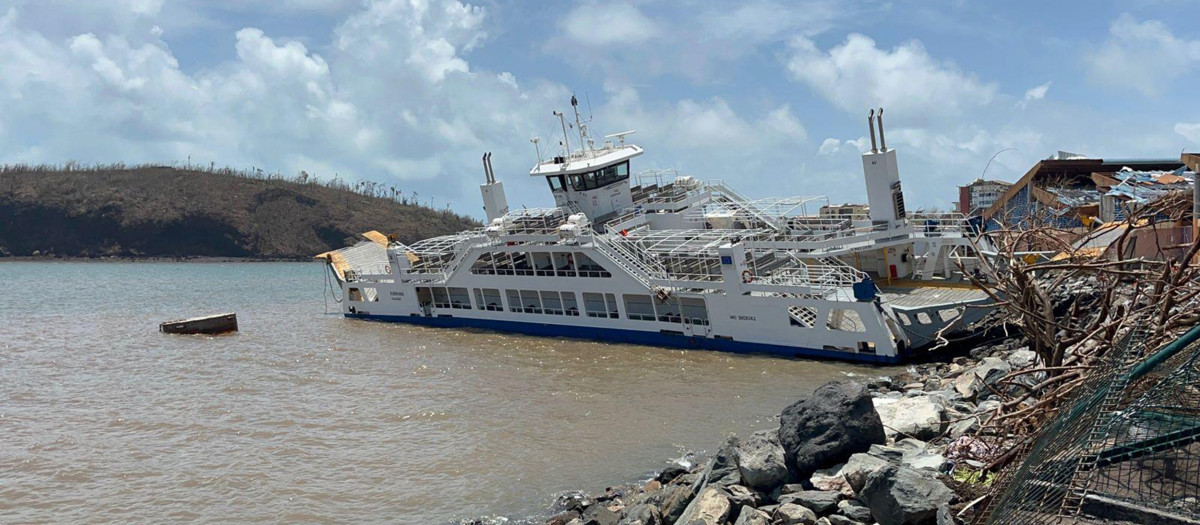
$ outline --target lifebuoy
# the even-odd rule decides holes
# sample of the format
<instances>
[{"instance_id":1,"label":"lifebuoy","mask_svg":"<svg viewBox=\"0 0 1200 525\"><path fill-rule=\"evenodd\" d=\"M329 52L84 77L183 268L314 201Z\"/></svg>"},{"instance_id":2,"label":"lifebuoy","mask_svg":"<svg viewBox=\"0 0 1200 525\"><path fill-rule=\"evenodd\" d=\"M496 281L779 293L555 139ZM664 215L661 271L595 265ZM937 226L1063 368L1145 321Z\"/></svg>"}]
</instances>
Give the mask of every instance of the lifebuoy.
<instances>
[{"instance_id":1,"label":"lifebuoy","mask_svg":"<svg viewBox=\"0 0 1200 525\"><path fill-rule=\"evenodd\" d=\"M743 284L744 283L749 283L753 282L754 276L753 272L750 270L744 270L741 274Z\"/></svg>"},{"instance_id":2,"label":"lifebuoy","mask_svg":"<svg viewBox=\"0 0 1200 525\"><path fill-rule=\"evenodd\" d=\"M391 274L391 270L390 265L385 265L384 268L385 272L383 273L387 274Z\"/></svg>"}]
</instances>

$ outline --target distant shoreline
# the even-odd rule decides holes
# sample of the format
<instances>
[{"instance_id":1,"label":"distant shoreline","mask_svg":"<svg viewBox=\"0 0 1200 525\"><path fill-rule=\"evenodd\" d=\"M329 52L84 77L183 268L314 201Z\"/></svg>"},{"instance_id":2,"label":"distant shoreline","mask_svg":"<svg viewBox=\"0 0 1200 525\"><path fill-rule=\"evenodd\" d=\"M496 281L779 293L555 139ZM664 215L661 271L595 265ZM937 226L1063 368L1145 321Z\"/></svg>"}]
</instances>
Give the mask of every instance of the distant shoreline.
<instances>
[{"instance_id":1,"label":"distant shoreline","mask_svg":"<svg viewBox=\"0 0 1200 525\"><path fill-rule=\"evenodd\" d=\"M313 258L278 258L256 257L224 257L202 256L171 257L153 256L138 257L132 256L98 256L94 257L74 256L0 256L0 264L7 262L94 262L117 263L248 263L301 262L317 262Z\"/></svg>"}]
</instances>

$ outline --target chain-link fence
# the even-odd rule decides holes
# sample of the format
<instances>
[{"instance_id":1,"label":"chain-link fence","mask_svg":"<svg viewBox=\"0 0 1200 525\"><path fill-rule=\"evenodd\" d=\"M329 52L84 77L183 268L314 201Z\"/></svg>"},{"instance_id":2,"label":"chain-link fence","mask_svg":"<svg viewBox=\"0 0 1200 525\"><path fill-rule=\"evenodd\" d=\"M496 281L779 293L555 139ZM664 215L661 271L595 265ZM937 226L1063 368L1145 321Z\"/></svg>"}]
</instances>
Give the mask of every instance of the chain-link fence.
<instances>
[{"instance_id":1,"label":"chain-link fence","mask_svg":"<svg viewBox=\"0 0 1200 525\"><path fill-rule=\"evenodd\" d=\"M1136 332L1125 337L1108 355L1103 365L1091 371L1090 377L1030 446L1022 464L1001 482L994 501L980 517L978 523L1005 524L1088 523L1088 513L1111 517L1155 515L1154 522L1200 522L1200 373L1200 325L1162 348L1145 348L1145 334Z\"/></svg>"}]
</instances>

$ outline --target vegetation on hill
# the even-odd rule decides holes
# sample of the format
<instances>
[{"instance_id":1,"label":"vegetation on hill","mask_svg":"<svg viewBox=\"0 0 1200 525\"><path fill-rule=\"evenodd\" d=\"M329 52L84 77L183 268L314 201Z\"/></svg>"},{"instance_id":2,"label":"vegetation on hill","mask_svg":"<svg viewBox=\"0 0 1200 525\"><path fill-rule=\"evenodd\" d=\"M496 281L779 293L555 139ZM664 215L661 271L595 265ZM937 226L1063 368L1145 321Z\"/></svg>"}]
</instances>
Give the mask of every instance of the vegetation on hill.
<instances>
[{"instance_id":1,"label":"vegetation on hill","mask_svg":"<svg viewBox=\"0 0 1200 525\"><path fill-rule=\"evenodd\" d=\"M88 167L69 164L62 166L0 165L0 256L28 256L36 254L75 257L98 256L304 258L358 241L360 233L374 229L408 242L480 226L473 218L416 204L416 195L406 196L393 187L371 182L318 181L304 172L295 177L225 169L119 165Z\"/></svg>"}]
</instances>

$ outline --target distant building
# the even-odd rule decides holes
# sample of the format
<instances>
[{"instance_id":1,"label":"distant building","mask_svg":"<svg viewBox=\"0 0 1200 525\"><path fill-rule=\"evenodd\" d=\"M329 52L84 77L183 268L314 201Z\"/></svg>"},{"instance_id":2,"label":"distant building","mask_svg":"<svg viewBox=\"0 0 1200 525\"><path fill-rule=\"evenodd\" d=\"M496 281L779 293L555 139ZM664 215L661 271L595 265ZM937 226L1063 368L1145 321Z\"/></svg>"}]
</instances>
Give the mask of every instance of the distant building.
<instances>
[{"instance_id":1,"label":"distant building","mask_svg":"<svg viewBox=\"0 0 1200 525\"><path fill-rule=\"evenodd\" d=\"M860 219L865 218L868 214L869 210L867 204L853 204L845 203L840 205L826 205L821 207L819 211L819 216L823 218L852 219Z\"/></svg>"},{"instance_id":2,"label":"distant building","mask_svg":"<svg viewBox=\"0 0 1200 525\"><path fill-rule=\"evenodd\" d=\"M1032 219L1040 223L1062 228L1082 227L1101 218L1101 198L1112 190L1112 186L1097 181L1117 180L1119 172L1162 173L1185 169L1185 162L1191 159L1186 153L1182 159L1111 159L1091 158L1060 151L1056 155L1038 162L1023 176L1000 195L993 204L980 214L990 228L1002 223L1019 226Z\"/></svg>"},{"instance_id":3,"label":"distant building","mask_svg":"<svg viewBox=\"0 0 1200 525\"><path fill-rule=\"evenodd\" d=\"M980 178L968 185L959 187L958 211L967 216L974 216L991 207L1012 184L1004 181L992 180L985 180Z\"/></svg>"}]
</instances>

